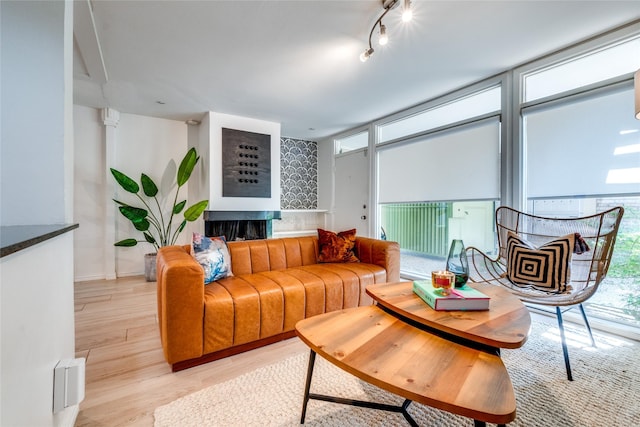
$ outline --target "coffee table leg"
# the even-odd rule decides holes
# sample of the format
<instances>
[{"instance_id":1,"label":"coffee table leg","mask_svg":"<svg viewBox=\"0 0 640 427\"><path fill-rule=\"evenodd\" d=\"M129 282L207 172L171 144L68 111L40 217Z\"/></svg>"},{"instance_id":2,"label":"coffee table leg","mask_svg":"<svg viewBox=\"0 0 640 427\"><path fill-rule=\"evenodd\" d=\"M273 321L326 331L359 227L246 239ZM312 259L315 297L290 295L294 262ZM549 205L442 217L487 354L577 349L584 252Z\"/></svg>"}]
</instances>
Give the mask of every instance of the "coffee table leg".
<instances>
[{"instance_id":1,"label":"coffee table leg","mask_svg":"<svg viewBox=\"0 0 640 427\"><path fill-rule=\"evenodd\" d=\"M307 375L304 394L302 411L300 424L304 424L306 413L307 406L309 399L309 394L310 388L313 372L316 354L312 349L310 352L308 367Z\"/></svg>"},{"instance_id":2,"label":"coffee table leg","mask_svg":"<svg viewBox=\"0 0 640 427\"><path fill-rule=\"evenodd\" d=\"M314 394L314 399L317 399L336 403L340 403L369 408L378 409L402 413L408 423L413 427L419 426L407 411L408 406L413 402L407 398L400 407L370 402L364 402L355 400L345 399ZM300 424L304 424L306 416L307 405L310 398L310 389L316 356L316 352L310 350L309 360L306 380ZM486 423L482 421L474 420L474 427L486 427ZM498 427L505 427L501 423Z\"/></svg>"}]
</instances>

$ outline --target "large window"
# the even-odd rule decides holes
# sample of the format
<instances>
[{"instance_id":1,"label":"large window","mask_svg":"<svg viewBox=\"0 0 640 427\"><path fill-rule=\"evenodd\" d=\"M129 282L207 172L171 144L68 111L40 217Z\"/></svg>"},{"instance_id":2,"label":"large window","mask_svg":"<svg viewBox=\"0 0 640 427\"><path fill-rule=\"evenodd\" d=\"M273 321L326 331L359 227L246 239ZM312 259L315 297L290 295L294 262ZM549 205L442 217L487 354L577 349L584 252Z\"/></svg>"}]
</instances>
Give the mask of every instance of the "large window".
<instances>
[{"instance_id":1,"label":"large window","mask_svg":"<svg viewBox=\"0 0 640 427\"><path fill-rule=\"evenodd\" d=\"M496 201L500 199L500 128L500 86L494 86L469 93L463 93L459 98L380 126L377 153L379 220L381 231L387 239L399 242L401 249L401 266L405 277L427 277L432 270L444 268L444 261L452 239L463 239L464 243L490 251L494 250L493 215Z\"/></svg>"},{"instance_id":2,"label":"large window","mask_svg":"<svg viewBox=\"0 0 640 427\"><path fill-rule=\"evenodd\" d=\"M429 201L442 201L499 198L500 146L500 124L497 117L480 123L454 128L446 132L415 139L409 143L394 145L379 151L378 159L379 183L378 181L379 203L386 203Z\"/></svg>"},{"instance_id":3,"label":"large window","mask_svg":"<svg viewBox=\"0 0 640 427\"><path fill-rule=\"evenodd\" d=\"M526 153L526 193L528 198L572 197L640 193L640 124L631 113L634 100L633 87L626 87L605 94L601 93L574 101L539 109L525 110L524 114Z\"/></svg>"},{"instance_id":4,"label":"large window","mask_svg":"<svg viewBox=\"0 0 640 427\"><path fill-rule=\"evenodd\" d=\"M499 112L501 107L501 91L499 86L489 88L438 106L419 112L410 115L379 126L379 144L418 133L483 115L489 112Z\"/></svg>"},{"instance_id":5,"label":"large window","mask_svg":"<svg viewBox=\"0 0 640 427\"><path fill-rule=\"evenodd\" d=\"M368 132L364 131L356 134L335 140L334 143L335 151L334 149L335 154L340 154L368 147Z\"/></svg>"},{"instance_id":6,"label":"large window","mask_svg":"<svg viewBox=\"0 0 640 427\"><path fill-rule=\"evenodd\" d=\"M638 58L640 54L640 37L635 37L574 58L565 60L551 67L545 67L541 71L528 73L524 77L524 101L527 102L594 84L638 70Z\"/></svg>"},{"instance_id":7,"label":"large window","mask_svg":"<svg viewBox=\"0 0 640 427\"><path fill-rule=\"evenodd\" d=\"M623 78L640 67L640 38L634 38L599 49L577 58L539 69L530 75L524 74L523 98L529 101L544 97L540 102L531 102L522 109L524 145L524 190L527 211L544 216L586 216L618 205L625 208L609 272L599 291L585 304L591 315L640 326L640 185L640 123L633 115L634 94L632 82Z\"/></svg>"}]
</instances>

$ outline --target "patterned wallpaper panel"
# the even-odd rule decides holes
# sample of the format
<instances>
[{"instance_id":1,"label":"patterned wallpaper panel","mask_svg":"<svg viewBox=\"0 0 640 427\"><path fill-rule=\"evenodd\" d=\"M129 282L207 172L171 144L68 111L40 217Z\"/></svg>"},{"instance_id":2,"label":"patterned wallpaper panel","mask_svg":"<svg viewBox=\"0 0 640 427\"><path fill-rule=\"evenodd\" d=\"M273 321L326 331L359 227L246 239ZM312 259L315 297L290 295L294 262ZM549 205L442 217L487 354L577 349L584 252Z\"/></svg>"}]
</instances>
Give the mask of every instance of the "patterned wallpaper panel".
<instances>
[{"instance_id":1,"label":"patterned wallpaper panel","mask_svg":"<svg viewBox=\"0 0 640 427\"><path fill-rule=\"evenodd\" d=\"M280 206L282 210L291 209L317 209L317 143L313 141L309 141L283 137L281 139L281 201Z\"/></svg>"}]
</instances>

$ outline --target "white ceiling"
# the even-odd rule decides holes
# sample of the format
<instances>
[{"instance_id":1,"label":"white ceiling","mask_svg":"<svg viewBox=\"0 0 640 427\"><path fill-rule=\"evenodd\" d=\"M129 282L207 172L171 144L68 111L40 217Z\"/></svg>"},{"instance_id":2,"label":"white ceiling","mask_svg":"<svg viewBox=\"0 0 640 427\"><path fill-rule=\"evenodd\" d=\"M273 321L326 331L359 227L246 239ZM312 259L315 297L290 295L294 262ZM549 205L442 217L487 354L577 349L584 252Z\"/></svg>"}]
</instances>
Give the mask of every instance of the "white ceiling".
<instances>
[{"instance_id":1,"label":"white ceiling","mask_svg":"<svg viewBox=\"0 0 640 427\"><path fill-rule=\"evenodd\" d=\"M400 21L400 8L390 11L384 21L391 39L387 46L379 47L374 33L374 53L366 64L357 58L365 48L371 27L383 10L380 0L216 1L134 1L92 0L94 27L87 0L75 2L74 30L76 42L74 103L98 108L111 107L121 112L179 120L200 119L207 110L282 123L282 136L317 140L400 110L496 74L532 59L640 18L640 1L413 1L414 19L407 25Z\"/></svg>"}]
</instances>

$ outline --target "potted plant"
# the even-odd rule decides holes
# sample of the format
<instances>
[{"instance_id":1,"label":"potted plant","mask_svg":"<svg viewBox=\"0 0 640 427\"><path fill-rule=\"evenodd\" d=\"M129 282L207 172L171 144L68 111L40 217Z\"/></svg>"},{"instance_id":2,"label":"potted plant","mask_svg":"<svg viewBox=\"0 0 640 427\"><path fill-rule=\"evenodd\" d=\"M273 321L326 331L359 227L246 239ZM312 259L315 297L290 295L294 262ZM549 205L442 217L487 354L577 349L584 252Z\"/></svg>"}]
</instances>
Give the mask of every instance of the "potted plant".
<instances>
[{"instance_id":1,"label":"potted plant","mask_svg":"<svg viewBox=\"0 0 640 427\"><path fill-rule=\"evenodd\" d=\"M158 187L148 175L141 173L140 184L123 173L113 168L109 168L117 183L126 191L135 195L144 207L133 206L115 199L114 200L123 216L130 220L135 228L142 233L144 240L129 238L116 242L114 246L125 247L135 247L139 241L153 244L156 252L145 255L145 276L147 281L155 281L155 256L160 247L175 244L178 236L183 230L188 222L192 222L199 218L208 205L208 200L202 200L185 209L188 200L179 200L178 195L181 187L185 185L189 179L193 170L199 159L195 149L191 147L181 162L177 172L176 181L177 185L170 214L163 211L157 196L159 192ZM174 223L174 215L178 215L183 212L183 219L176 227Z\"/></svg>"}]
</instances>

